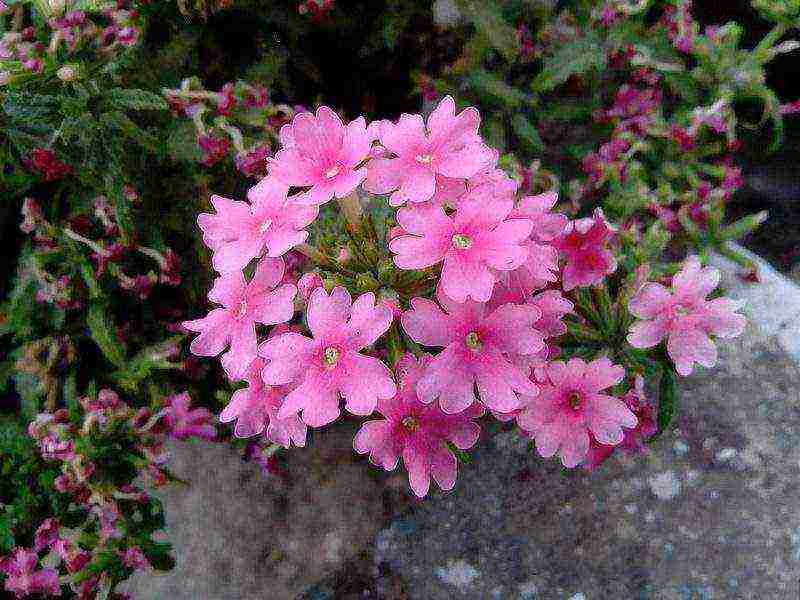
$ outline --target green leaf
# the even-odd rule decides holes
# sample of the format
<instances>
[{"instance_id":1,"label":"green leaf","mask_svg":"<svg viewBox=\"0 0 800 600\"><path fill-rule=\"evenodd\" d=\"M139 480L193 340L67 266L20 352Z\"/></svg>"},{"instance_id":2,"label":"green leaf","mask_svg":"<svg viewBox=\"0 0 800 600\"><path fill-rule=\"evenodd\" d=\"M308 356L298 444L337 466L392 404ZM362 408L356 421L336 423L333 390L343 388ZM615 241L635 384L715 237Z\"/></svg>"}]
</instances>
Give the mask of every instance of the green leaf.
<instances>
[{"instance_id":1,"label":"green leaf","mask_svg":"<svg viewBox=\"0 0 800 600\"><path fill-rule=\"evenodd\" d=\"M121 109L136 110L167 110L168 106L166 101L161 95L141 89L130 89L114 88L109 93L109 98L113 106Z\"/></svg>"},{"instance_id":2,"label":"green leaf","mask_svg":"<svg viewBox=\"0 0 800 600\"><path fill-rule=\"evenodd\" d=\"M516 113L512 119L512 128L515 134L535 152L540 152L544 151L544 145L537 129L522 113Z\"/></svg>"},{"instance_id":3,"label":"green leaf","mask_svg":"<svg viewBox=\"0 0 800 600\"><path fill-rule=\"evenodd\" d=\"M472 22L477 30L507 61L511 61L516 57L518 52L517 35L515 30L507 24L498 6L494 3L477 0L460 0L459 5L465 17Z\"/></svg>"},{"instance_id":4,"label":"green leaf","mask_svg":"<svg viewBox=\"0 0 800 600\"><path fill-rule=\"evenodd\" d=\"M108 313L106 305L100 302L95 302L90 305L86 318L87 324L92 338L101 350L105 357L113 364L121 369L126 363L124 346L117 336L113 321Z\"/></svg>"},{"instance_id":5,"label":"green leaf","mask_svg":"<svg viewBox=\"0 0 800 600\"><path fill-rule=\"evenodd\" d=\"M587 33L586 36L563 45L552 55L545 59L543 71L532 81L532 89L536 92L548 92L563 84L574 75L582 75L593 69L602 69L606 64L606 54L603 50L599 39L596 35Z\"/></svg>"},{"instance_id":6,"label":"green leaf","mask_svg":"<svg viewBox=\"0 0 800 600\"><path fill-rule=\"evenodd\" d=\"M671 423L677 411L678 403L678 392L677 377L675 372L671 365L665 367L661 378L659 396L658 418L659 432L663 433Z\"/></svg>"},{"instance_id":7,"label":"green leaf","mask_svg":"<svg viewBox=\"0 0 800 600\"><path fill-rule=\"evenodd\" d=\"M491 73L483 69L478 69L469 74L466 80L467 84L480 96L483 101L502 106L507 109L516 109L529 99L523 92L516 88L509 85L506 81Z\"/></svg>"}]
</instances>

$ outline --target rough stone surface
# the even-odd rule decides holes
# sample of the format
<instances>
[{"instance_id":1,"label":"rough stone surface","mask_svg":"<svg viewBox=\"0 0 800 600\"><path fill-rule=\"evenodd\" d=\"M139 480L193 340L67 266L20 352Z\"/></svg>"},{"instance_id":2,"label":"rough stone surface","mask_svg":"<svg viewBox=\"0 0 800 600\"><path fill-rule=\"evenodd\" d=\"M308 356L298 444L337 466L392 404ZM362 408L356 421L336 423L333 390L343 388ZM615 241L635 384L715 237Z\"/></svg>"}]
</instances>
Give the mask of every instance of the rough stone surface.
<instances>
[{"instance_id":1,"label":"rough stone surface","mask_svg":"<svg viewBox=\"0 0 800 600\"><path fill-rule=\"evenodd\" d=\"M176 454L178 474L192 478L192 488L171 490L165 498L171 536L177 544L178 570L164 577L136 580L138 599L287 599L302 590L304 600L408 599L595 600L613 598L636 600L780 600L796 597L800 567L800 370L777 343L751 327L742 338L722 345L720 367L699 373L683 383L681 414L673 431L666 432L645 458L613 458L595 473L563 472L555 461L536 460L520 437L508 431L480 444L470 465L461 467L455 491L432 494L425 502L389 501L379 492L406 485L397 477L378 484L364 461L351 459L347 435L330 442L331 432L319 436L311 449L297 452L294 483L278 490L223 446L185 446ZM336 458L329 469L320 453Z\"/></svg>"}]
</instances>

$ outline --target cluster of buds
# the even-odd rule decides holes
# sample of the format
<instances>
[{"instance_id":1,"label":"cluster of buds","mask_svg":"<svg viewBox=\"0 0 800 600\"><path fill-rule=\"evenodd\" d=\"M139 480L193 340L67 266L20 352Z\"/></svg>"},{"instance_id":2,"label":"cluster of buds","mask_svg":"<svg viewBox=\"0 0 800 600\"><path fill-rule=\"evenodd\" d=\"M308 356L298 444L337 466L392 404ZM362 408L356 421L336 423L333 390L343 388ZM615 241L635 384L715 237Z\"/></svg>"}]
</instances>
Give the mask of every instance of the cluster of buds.
<instances>
[{"instance_id":1,"label":"cluster of buds","mask_svg":"<svg viewBox=\"0 0 800 600\"><path fill-rule=\"evenodd\" d=\"M117 280L119 288L135 294L141 299L147 298L157 284L179 286L181 282L180 263L176 253L168 247L162 251L136 243L124 243L118 224L115 209L104 195L94 199L92 216L82 215L71 218L66 227L57 227L46 219L38 202L30 197L23 200L21 230L33 237L37 252L42 257L55 256L62 250L64 244L78 243L89 251L89 257L95 266L95 275L98 279L107 275ZM52 273L41 267L37 261L32 262L27 274L38 282L37 301L55 304L61 308L76 309L83 305L82 299L86 294L81 285L82 277L79 272L62 272L64 262L46 260L58 272ZM130 274L132 269L139 269L142 258L157 265L157 272L151 269L144 273Z\"/></svg>"},{"instance_id":2,"label":"cluster of buds","mask_svg":"<svg viewBox=\"0 0 800 600\"><path fill-rule=\"evenodd\" d=\"M41 24L39 29L33 26L21 26L25 21L24 8L21 4L16 7L12 30L5 32L0 40L0 86L12 83L26 74L55 73L63 82L73 81L80 76L82 66L77 62L79 53L88 48L94 49L99 56L107 60L113 58L119 51L136 45L140 36L140 28L137 11L126 9L124 1L115 6L107 8L100 13L88 13L83 10L66 10L63 4L52 9L46 21L34 20ZM11 11L7 6L5 12Z\"/></svg>"},{"instance_id":3,"label":"cluster of buds","mask_svg":"<svg viewBox=\"0 0 800 600\"><path fill-rule=\"evenodd\" d=\"M103 389L94 398L80 398L78 414L72 414L66 409L40 414L29 426L29 434L36 440L43 459L60 463L61 474L55 480L55 490L70 497L73 512L79 511L84 520L77 526L63 527L55 517L40 524L31 548L17 548L7 557L0 559L0 573L5 574L5 589L20 598L41 594L59 595L64 585L80 598L112 597L121 599L125 596L114 593L114 587L134 572L169 564L169 545L156 540L163 525L160 503L133 482L141 476L158 487L172 480L166 468L167 456L164 449L167 438L184 439L195 437L210 440L217 438L212 414L201 408L192 409L187 393L166 398L157 412L147 408L133 409L111 390Z\"/></svg>"},{"instance_id":4,"label":"cluster of buds","mask_svg":"<svg viewBox=\"0 0 800 600\"><path fill-rule=\"evenodd\" d=\"M729 299L707 300L718 276L691 257L672 283L672 290L637 277L637 285L614 301L607 289L618 268L614 249L617 230L599 209L588 217L571 220L556 210L558 195L553 191L519 197L519 184L499 167L499 156L479 135L480 115L473 107L457 113L454 100L446 96L427 118L406 113L397 121L367 123L362 116L346 124L328 107L298 114L280 130L280 150L268 162L268 175L249 190L247 203L212 195L213 212L197 218L218 275L208 297L216 305L207 316L182 324L198 334L189 347L196 356L218 356L229 379L248 383L235 392L219 420L233 423L236 437L262 437L254 452L268 466L275 449L305 445L307 429L327 426L341 417L342 409L365 420L355 437L354 448L388 471L403 460L415 495L426 496L432 479L444 490L455 486L457 457L478 442L481 417L515 423L543 457L559 456L565 467L594 466L617 447L640 451L644 440L653 434L653 405L644 396L637 348L645 353L666 340L667 352L681 374L691 373L693 364L712 365L717 357L710 336L729 337L740 333L745 321ZM285 275L292 250L306 255L308 267L298 281ZM608 344L587 361L573 356L586 340ZM371 209L385 203L396 213L379 228ZM320 207L335 199L339 207L338 218ZM316 247L307 243L314 227ZM630 352L621 348L627 335Z\"/></svg>"},{"instance_id":5,"label":"cluster of buds","mask_svg":"<svg viewBox=\"0 0 800 600\"><path fill-rule=\"evenodd\" d=\"M260 85L252 85L245 82L227 83L219 92L209 91L202 88L196 77L184 80L179 89L165 89L163 93L175 114L191 118L195 128L198 145L202 153L201 164L210 167L232 156L236 166L244 176L260 178L266 174L266 161L277 141L279 128L290 120L297 110L303 108L271 103L268 89Z\"/></svg>"}]
</instances>

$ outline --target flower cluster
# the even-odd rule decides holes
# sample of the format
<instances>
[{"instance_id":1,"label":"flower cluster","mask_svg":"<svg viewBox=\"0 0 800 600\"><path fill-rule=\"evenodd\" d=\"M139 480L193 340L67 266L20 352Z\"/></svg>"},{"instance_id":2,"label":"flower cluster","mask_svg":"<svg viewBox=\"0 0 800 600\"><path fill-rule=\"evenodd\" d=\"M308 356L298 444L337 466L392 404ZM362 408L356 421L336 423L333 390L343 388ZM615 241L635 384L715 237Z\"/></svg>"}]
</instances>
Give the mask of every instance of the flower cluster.
<instances>
[{"instance_id":1,"label":"flower cluster","mask_svg":"<svg viewBox=\"0 0 800 600\"><path fill-rule=\"evenodd\" d=\"M183 439L194 437L210 440L217 439L213 415L204 408L191 408L187 393L166 397L160 410L134 409L111 390L103 389L94 397L80 398L78 413L72 415L65 409L39 415L29 426L29 434L35 439L43 459L60 464L60 473L54 483L55 489L69 499L70 510L64 515L69 527L51 517L40 524L30 548L17 547L9 556L0 558L0 573L5 574L5 590L21 598L42 594L58 596L67 585L79 598L92 598L112 592L115 586L136 570L170 566L169 545L155 540L163 526L163 516L159 502L138 486L137 476L142 476L153 485L162 485L170 481L165 444L168 438ZM107 597L123 598L113 593Z\"/></svg>"},{"instance_id":2,"label":"flower cluster","mask_svg":"<svg viewBox=\"0 0 800 600\"><path fill-rule=\"evenodd\" d=\"M219 356L229 379L248 383L234 394L219 420L234 422L237 437L263 436L273 448L305 445L307 428L323 427L341 419L343 409L357 418L380 415L363 423L354 440L354 449L385 470L394 470L402 456L413 492L422 498L429 490L431 477L443 489L452 489L456 476L456 456L477 443L480 430L476 420L489 413L502 422L514 421L545 458L558 454L566 467L596 466L618 447L637 452L654 432L654 405L645 398L638 366L627 357L668 337L667 350L681 374L689 373L692 361L711 367L715 358L710 335L728 337L740 333L744 320L729 299L706 300L718 277L692 257L673 281L673 292L642 280L630 302L630 313L642 319L631 327L629 353L610 343L631 320L610 316L628 313L624 300L612 304L607 289L618 272L616 229L599 209L589 216L571 220L557 210L558 195L551 191L518 198L519 183L498 167L499 154L487 146L479 132L480 117L474 107L458 112L453 98L445 97L427 118L403 113L399 120L367 123L362 116L347 123L328 107L298 114L280 130L280 148L268 162L268 174L249 191L247 202L212 196L213 213L200 214L198 223L218 274L208 298L218 305L205 318L184 322L184 328L198 333L190 348L197 356ZM321 214L335 199L353 244L335 252L308 244L308 239L325 239ZM587 335L610 344L591 360L559 355ZM369 211L385 196L397 219L379 233ZM286 258L292 250L306 255L311 270L287 273ZM587 290L599 300L587 303Z\"/></svg>"}]
</instances>

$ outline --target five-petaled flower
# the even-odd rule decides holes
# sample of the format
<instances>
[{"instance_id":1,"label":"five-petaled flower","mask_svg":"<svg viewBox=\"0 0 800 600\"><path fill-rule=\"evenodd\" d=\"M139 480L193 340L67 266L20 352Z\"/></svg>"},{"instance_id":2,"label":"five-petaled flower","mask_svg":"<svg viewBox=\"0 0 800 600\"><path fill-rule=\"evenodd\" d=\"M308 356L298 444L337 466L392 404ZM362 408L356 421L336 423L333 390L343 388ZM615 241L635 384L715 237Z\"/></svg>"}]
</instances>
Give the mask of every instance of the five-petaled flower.
<instances>
[{"instance_id":1,"label":"five-petaled flower","mask_svg":"<svg viewBox=\"0 0 800 600\"><path fill-rule=\"evenodd\" d=\"M391 205L399 206L407 202L425 202L432 198L437 188L437 176L465 179L470 178L491 165L494 155L493 151L484 144L478 133L480 118L478 111L471 107L455 114L455 103L452 97L446 96L427 119L427 129L420 115L402 114L397 124L382 120L377 127L381 144L395 156L391 158L375 158L368 164L368 174L364 186L366 190L376 194L392 193L389 200Z\"/></svg>"},{"instance_id":2,"label":"five-petaled flower","mask_svg":"<svg viewBox=\"0 0 800 600\"><path fill-rule=\"evenodd\" d=\"M563 290L569 291L577 287L586 287L600 283L603 278L616 270L617 264L613 253L607 247L608 242L615 233L604 217L602 210L598 208L591 217L569 222L561 235L552 242L566 258L562 276Z\"/></svg>"},{"instance_id":3,"label":"five-petaled flower","mask_svg":"<svg viewBox=\"0 0 800 600\"><path fill-rule=\"evenodd\" d=\"M509 360L509 355L532 355L544 349L543 335L533 327L543 314L536 306L507 304L488 312L485 304L469 301L459 304L439 293L439 302L444 311L432 301L424 298L412 298L411 307L401 318L403 328L414 341L426 346L445 348L429 362L417 386L418 397L428 404L438 398L443 411L451 414L465 410L476 401L474 389L477 384L480 402L489 409L502 413L511 412L521 405L517 394L536 395L539 390L529 379L524 371Z\"/></svg>"},{"instance_id":4,"label":"five-petaled flower","mask_svg":"<svg viewBox=\"0 0 800 600\"><path fill-rule=\"evenodd\" d=\"M253 259L265 254L270 257L280 257L294 247L306 241L309 233L304 229L316 219L319 210L315 207L301 205L287 195L288 186L268 176L248 192L249 204L215 195L210 198L216 213L201 213L198 217L198 224L203 233L203 238L207 246L214 251L212 263L214 269L223 274L243 270Z\"/></svg>"},{"instance_id":5,"label":"five-petaled flower","mask_svg":"<svg viewBox=\"0 0 800 600\"><path fill-rule=\"evenodd\" d=\"M377 411L385 418L365 422L354 438L354 449L361 454L369 453L371 462L389 471L395 469L401 456L409 475L409 483L415 494L421 498L428 493L431 476L443 491L454 488L457 472L457 461L448 447L448 441L463 451L471 447L478 441L480 428L474 420L483 415L484 409L478 404L473 404L465 410L455 414L444 413L437 403L425 404L417 398L417 385L431 359L427 354L419 361L408 353L397 364L400 386L394 398L378 400Z\"/></svg>"},{"instance_id":6,"label":"five-petaled flower","mask_svg":"<svg viewBox=\"0 0 800 600\"><path fill-rule=\"evenodd\" d=\"M298 203L310 205L320 205L334 198L344 198L354 191L367 176L367 168L358 166L368 158L374 137L372 130L368 130L364 117L359 117L345 126L339 117L329 107L321 106L316 113L302 112L296 115L291 123L281 128L280 137L283 147L269 164L269 174L290 186L311 188L296 197Z\"/></svg>"},{"instance_id":7,"label":"five-petaled flower","mask_svg":"<svg viewBox=\"0 0 800 600\"><path fill-rule=\"evenodd\" d=\"M292 284L282 284L285 268L283 259L265 258L260 261L251 282L247 283L241 271L224 275L218 278L209 294L209 299L223 306L212 310L205 318L182 323L187 330L201 333L190 344L190 351L197 356L217 356L229 345L230 349L222 357L223 366L231 379L240 379L256 355L257 343L255 323L272 325L289 321L294 313L294 298L298 289Z\"/></svg>"},{"instance_id":8,"label":"five-petaled flower","mask_svg":"<svg viewBox=\"0 0 800 600\"><path fill-rule=\"evenodd\" d=\"M724 338L736 337L742 333L746 322L745 317L736 312L743 304L725 297L707 300L707 296L718 286L720 276L719 271L709 267L703 268L695 255L686 259L682 269L673 277L671 291L657 283L646 283L629 302L629 311L641 319L633 324L627 339L635 348L651 348L667 338L667 352L675 363L677 372L685 376L692 372L694 363L713 368L717 359L717 350L709 335Z\"/></svg>"},{"instance_id":9,"label":"five-petaled flower","mask_svg":"<svg viewBox=\"0 0 800 600\"><path fill-rule=\"evenodd\" d=\"M623 401L602 391L623 381L625 374L623 367L613 364L605 357L587 363L577 357L565 362L555 360L536 372L541 375L539 396L525 399L525 405L516 418L519 427L530 434L535 440L537 450L541 456L548 458L558 453L564 466L573 468L585 460L589 451L591 434L601 443L609 445L619 445L624 439L623 427L632 428L637 425L637 418Z\"/></svg>"},{"instance_id":10,"label":"five-petaled flower","mask_svg":"<svg viewBox=\"0 0 800 600\"><path fill-rule=\"evenodd\" d=\"M443 261L440 285L445 294L458 302L465 302L468 298L484 303L490 299L494 285L498 278L497 271L512 271L527 261L528 251L523 245L533 229L533 223L527 219L507 219L513 207L513 201L494 196L489 184L468 192L453 216L449 216L439 207L407 207L398 211L397 221L407 234L396 237L389 242L389 248L395 255L394 262L401 269L423 269Z\"/></svg>"},{"instance_id":11,"label":"five-petaled flower","mask_svg":"<svg viewBox=\"0 0 800 600\"><path fill-rule=\"evenodd\" d=\"M371 293L362 294L353 302L348 292L342 287L335 287L329 296L323 287L315 289L308 302L307 323L313 338L292 332L282 334L266 341L259 347L258 354L267 360L261 376L267 385L276 386L297 383L297 387L287 395L277 414L280 420L302 411L303 422L312 427L320 427L337 419L340 415L339 398L344 397L346 410L355 415L370 415L374 410L378 399L391 398L397 390L389 369L379 359L361 354L362 350L376 342L389 328L393 319L391 310L385 306L375 304L375 296Z\"/></svg>"}]
</instances>

